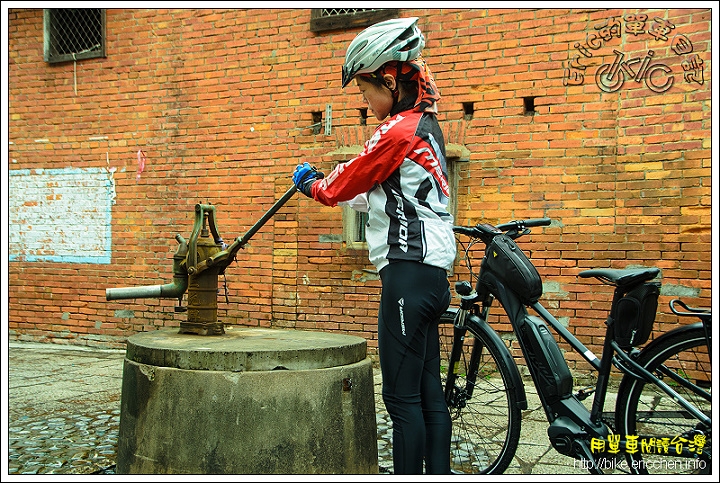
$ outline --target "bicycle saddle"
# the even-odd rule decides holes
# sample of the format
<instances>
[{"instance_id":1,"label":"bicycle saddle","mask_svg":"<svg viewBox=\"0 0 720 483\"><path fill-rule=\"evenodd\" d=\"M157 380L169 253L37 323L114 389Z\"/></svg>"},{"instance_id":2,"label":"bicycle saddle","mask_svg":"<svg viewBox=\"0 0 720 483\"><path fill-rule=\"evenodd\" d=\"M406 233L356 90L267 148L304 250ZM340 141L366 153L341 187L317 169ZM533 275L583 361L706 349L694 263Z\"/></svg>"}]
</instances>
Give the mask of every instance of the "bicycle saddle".
<instances>
[{"instance_id":1,"label":"bicycle saddle","mask_svg":"<svg viewBox=\"0 0 720 483\"><path fill-rule=\"evenodd\" d=\"M659 268L654 268L636 269L593 269L582 271L578 275L583 278L594 277L606 283L617 286L633 285L654 279L659 273Z\"/></svg>"}]
</instances>

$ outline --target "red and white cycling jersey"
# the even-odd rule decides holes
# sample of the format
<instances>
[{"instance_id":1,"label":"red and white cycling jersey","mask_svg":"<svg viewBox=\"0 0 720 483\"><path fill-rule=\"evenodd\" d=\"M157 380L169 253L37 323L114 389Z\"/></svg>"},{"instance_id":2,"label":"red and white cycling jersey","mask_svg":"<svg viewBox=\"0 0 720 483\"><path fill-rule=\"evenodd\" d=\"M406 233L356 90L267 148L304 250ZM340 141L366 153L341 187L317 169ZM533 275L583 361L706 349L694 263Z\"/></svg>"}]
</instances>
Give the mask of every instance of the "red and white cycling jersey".
<instances>
[{"instance_id":1,"label":"red and white cycling jersey","mask_svg":"<svg viewBox=\"0 0 720 483\"><path fill-rule=\"evenodd\" d=\"M339 164L328 176L312 185L312 195L314 199L328 206L348 204L358 211L368 211L368 222L366 232L370 260L379 271L392 260L412 260L450 270L456 256L456 242L452 231L453 217L447 210L449 195L443 135L436 118L433 114L403 110L378 127L371 138L366 142L362 153L348 162ZM367 210L361 207L367 199Z\"/></svg>"}]
</instances>

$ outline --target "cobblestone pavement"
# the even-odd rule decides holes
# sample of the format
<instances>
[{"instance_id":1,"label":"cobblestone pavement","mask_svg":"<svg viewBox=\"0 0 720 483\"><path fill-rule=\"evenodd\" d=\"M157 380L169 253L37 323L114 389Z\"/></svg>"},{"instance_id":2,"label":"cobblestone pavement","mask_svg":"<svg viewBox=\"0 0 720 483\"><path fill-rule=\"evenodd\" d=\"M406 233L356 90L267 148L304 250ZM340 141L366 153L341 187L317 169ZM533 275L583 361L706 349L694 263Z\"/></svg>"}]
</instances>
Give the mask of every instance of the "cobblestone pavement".
<instances>
[{"instance_id":1,"label":"cobblestone pavement","mask_svg":"<svg viewBox=\"0 0 720 483\"><path fill-rule=\"evenodd\" d=\"M10 345L8 364L8 474L84 474L101 473L115 464L120 413L120 395L124 350L92 350L46 344L18 343Z\"/></svg>"},{"instance_id":2,"label":"cobblestone pavement","mask_svg":"<svg viewBox=\"0 0 720 483\"><path fill-rule=\"evenodd\" d=\"M39 475L64 474L69 475L114 474L120 416L120 399L124 350L102 350L52 344L14 342L9 344L8 359L7 402L8 458L7 475ZM506 474L587 474L586 470L575 467L572 459L558 454L551 448L547 439L545 416L531 387L527 387L530 409L524 412L520 446L512 465L506 470ZM375 370L375 392L378 439L378 461L380 474L393 474L391 434L392 425L380 396L380 374Z\"/></svg>"},{"instance_id":3,"label":"cobblestone pavement","mask_svg":"<svg viewBox=\"0 0 720 483\"><path fill-rule=\"evenodd\" d=\"M386 411L381 395L381 380L378 374L380 372L376 370L375 383L375 393L376 419L378 436L377 440L378 450L378 465L380 474L393 474L392 444L392 422Z\"/></svg>"}]
</instances>

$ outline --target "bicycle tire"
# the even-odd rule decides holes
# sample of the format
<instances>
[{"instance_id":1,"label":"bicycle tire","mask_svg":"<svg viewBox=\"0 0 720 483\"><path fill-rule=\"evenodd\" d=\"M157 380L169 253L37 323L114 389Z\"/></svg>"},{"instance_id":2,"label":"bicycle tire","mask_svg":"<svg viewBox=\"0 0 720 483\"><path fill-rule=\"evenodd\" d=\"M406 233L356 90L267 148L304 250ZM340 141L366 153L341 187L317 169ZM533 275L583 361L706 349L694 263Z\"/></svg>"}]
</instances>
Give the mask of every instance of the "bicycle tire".
<instances>
[{"instance_id":1,"label":"bicycle tire","mask_svg":"<svg viewBox=\"0 0 720 483\"><path fill-rule=\"evenodd\" d=\"M511 371L499 351L509 351L499 338L493 340L472 323L468 323L459 362L455 365L449 362L453 341L454 327L451 315L446 315L440 326L441 368L443 389L446 389L449 368L456 366L456 375L452 400L448 404L452 420L451 457L451 469L453 473L474 474L501 474L507 469L516 452L520 435L522 416L516 391L510 389ZM468 399L468 382L467 377L473 344L478 340L483 354L479 363L477 380L472 387L472 396Z\"/></svg>"},{"instance_id":2,"label":"bicycle tire","mask_svg":"<svg viewBox=\"0 0 720 483\"><path fill-rule=\"evenodd\" d=\"M630 434L648 442L647 452L643 455L641 441L637 443L637 453L624 452L629 472L640 474L658 473L663 474L709 474L711 470L711 441L709 428L701 434L692 432L702 426L699 421L655 385L625 375L619 388L616 409L616 427L621 438ZM709 394L711 390L711 369L707 343L701 322L688 329L673 331L662 336L639 354L638 363L676 390L680 395L711 418L711 402L660 373L658 369L662 366L668 367L684 379L698 385ZM694 458L677 455L678 441L688 449L688 443L681 441L681 437L692 443ZM667 451L664 438L669 438Z\"/></svg>"}]
</instances>

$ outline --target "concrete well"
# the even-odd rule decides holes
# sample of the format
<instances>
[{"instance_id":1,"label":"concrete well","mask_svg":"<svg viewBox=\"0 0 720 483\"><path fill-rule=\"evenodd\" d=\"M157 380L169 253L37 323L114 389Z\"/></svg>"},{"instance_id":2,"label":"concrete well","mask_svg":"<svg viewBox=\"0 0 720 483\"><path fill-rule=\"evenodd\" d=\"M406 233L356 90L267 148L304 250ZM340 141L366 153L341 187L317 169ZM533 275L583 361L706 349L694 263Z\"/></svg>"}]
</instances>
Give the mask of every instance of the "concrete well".
<instances>
[{"instance_id":1,"label":"concrete well","mask_svg":"<svg viewBox=\"0 0 720 483\"><path fill-rule=\"evenodd\" d=\"M118 474L372 474L378 472L377 436L372 367L364 338L320 332L251 328L228 328L222 336L180 335L176 329L139 333L128 338L123 374L117 465Z\"/></svg>"}]
</instances>

